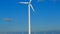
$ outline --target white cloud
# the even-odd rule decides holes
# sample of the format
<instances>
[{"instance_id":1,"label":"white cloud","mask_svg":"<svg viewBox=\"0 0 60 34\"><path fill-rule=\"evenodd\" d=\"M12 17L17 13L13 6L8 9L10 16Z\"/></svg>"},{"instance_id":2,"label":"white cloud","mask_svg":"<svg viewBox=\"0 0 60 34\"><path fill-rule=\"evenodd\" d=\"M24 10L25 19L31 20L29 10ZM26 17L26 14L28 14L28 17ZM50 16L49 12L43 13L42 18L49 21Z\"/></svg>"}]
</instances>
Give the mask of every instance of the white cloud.
<instances>
[{"instance_id":1,"label":"white cloud","mask_svg":"<svg viewBox=\"0 0 60 34\"><path fill-rule=\"evenodd\" d=\"M1 20L9 22L10 22L14 21L10 18L2 18Z\"/></svg>"},{"instance_id":2,"label":"white cloud","mask_svg":"<svg viewBox=\"0 0 60 34\"><path fill-rule=\"evenodd\" d=\"M37 0L37 2L43 2L45 0Z\"/></svg>"}]
</instances>

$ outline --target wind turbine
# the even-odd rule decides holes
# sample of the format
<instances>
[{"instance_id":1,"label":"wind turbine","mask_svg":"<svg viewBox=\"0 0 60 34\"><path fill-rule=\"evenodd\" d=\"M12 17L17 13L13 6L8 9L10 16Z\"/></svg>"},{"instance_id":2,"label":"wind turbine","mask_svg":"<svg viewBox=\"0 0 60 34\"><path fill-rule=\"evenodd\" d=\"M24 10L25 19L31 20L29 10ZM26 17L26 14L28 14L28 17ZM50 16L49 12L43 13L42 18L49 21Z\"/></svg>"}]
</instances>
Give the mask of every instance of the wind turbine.
<instances>
[{"instance_id":1,"label":"wind turbine","mask_svg":"<svg viewBox=\"0 0 60 34\"><path fill-rule=\"evenodd\" d=\"M33 11L35 11L31 3L32 0L28 1L30 2L18 2L20 3L29 5L28 6L28 34L31 34L31 25L30 22L31 24L30 17L30 9L31 7Z\"/></svg>"}]
</instances>

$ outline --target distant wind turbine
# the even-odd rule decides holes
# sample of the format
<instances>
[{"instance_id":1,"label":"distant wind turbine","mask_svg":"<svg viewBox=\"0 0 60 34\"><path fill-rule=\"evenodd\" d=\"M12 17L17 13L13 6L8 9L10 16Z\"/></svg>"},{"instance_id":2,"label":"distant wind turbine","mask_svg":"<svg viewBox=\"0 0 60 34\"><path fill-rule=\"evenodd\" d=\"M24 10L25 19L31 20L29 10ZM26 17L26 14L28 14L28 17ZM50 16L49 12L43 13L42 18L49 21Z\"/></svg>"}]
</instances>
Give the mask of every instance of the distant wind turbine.
<instances>
[{"instance_id":1,"label":"distant wind turbine","mask_svg":"<svg viewBox=\"0 0 60 34\"><path fill-rule=\"evenodd\" d=\"M30 9L31 7L33 11L35 11L32 5L31 6L31 1L33 0L28 1L30 2L18 2L20 3L29 5L28 6L28 34L31 34L31 25L30 22L31 24L30 19Z\"/></svg>"}]
</instances>

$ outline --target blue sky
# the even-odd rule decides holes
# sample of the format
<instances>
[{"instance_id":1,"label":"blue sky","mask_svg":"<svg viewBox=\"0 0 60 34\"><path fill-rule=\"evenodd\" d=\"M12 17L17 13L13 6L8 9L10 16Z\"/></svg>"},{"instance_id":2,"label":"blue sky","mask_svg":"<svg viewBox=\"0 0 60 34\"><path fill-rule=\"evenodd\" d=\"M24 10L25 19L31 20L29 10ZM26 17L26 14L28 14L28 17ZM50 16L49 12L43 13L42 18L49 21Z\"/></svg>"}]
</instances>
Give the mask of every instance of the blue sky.
<instances>
[{"instance_id":1,"label":"blue sky","mask_svg":"<svg viewBox=\"0 0 60 34\"><path fill-rule=\"evenodd\" d=\"M52 1L48 0L44 0L40 2L39 0L32 0L31 4L32 4L36 12L36 15L32 10L31 8L31 25L32 31L47 31L60 30L60 1L58 0L54 1L50 0ZM20 2L24 1L22 2L26 1L30 1L28 0L0 0L0 18L10 18L14 21L10 22L9 22L2 20L0 20L0 31L27 31L28 25L27 21L28 9L27 11L28 7L27 8L28 5L21 4L17 3Z\"/></svg>"}]
</instances>

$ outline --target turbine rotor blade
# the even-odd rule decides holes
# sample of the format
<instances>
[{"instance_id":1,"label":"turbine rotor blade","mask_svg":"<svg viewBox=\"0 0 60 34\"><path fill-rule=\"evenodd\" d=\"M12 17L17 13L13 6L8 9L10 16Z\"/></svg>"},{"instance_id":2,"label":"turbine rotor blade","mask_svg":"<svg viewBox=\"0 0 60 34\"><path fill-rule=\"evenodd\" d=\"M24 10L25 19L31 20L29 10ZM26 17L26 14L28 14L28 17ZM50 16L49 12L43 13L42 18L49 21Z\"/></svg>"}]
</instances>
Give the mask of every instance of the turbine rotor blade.
<instances>
[{"instance_id":1,"label":"turbine rotor blade","mask_svg":"<svg viewBox=\"0 0 60 34\"><path fill-rule=\"evenodd\" d=\"M32 0L29 1L31 2Z\"/></svg>"},{"instance_id":2,"label":"turbine rotor blade","mask_svg":"<svg viewBox=\"0 0 60 34\"><path fill-rule=\"evenodd\" d=\"M28 4L28 2L20 2L18 3L24 4Z\"/></svg>"},{"instance_id":3,"label":"turbine rotor blade","mask_svg":"<svg viewBox=\"0 0 60 34\"><path fill-rule=\"evenodd\" d=\"M32 5L30 3L30 6L32 9L35 14L35 11Z\"/></svg>"}]
</instances>

